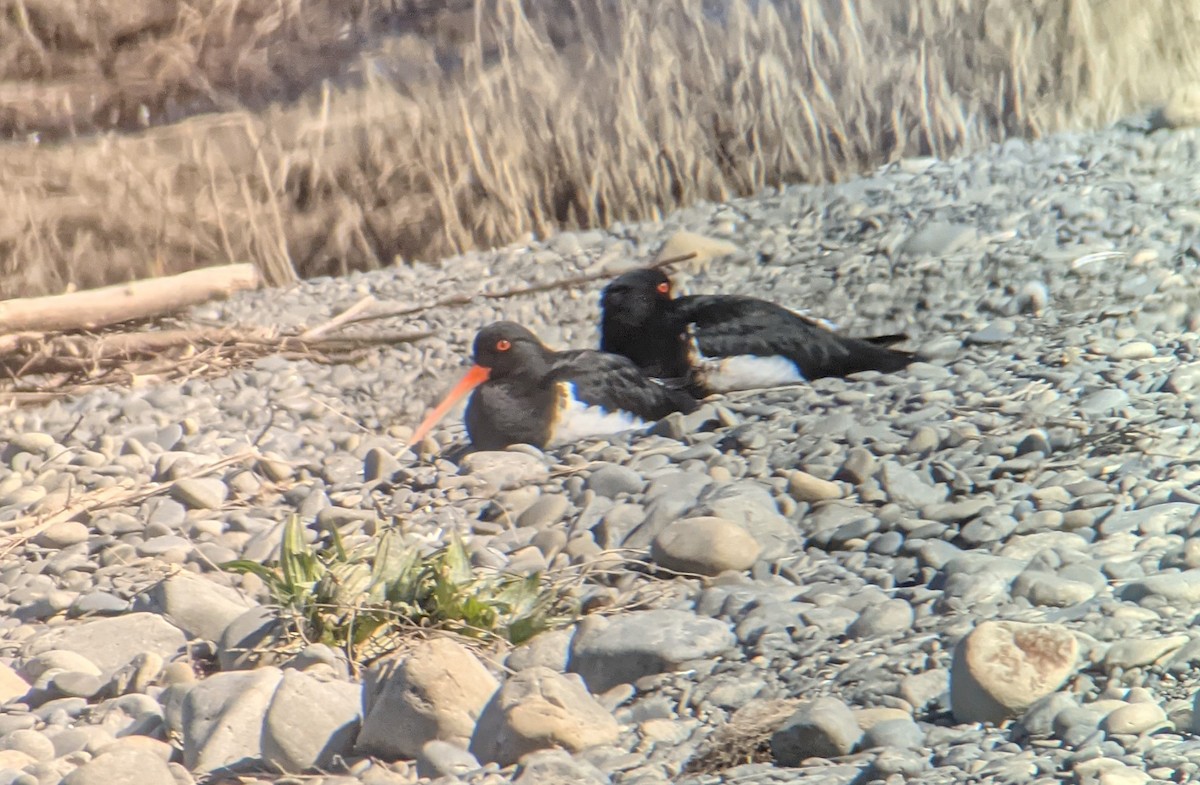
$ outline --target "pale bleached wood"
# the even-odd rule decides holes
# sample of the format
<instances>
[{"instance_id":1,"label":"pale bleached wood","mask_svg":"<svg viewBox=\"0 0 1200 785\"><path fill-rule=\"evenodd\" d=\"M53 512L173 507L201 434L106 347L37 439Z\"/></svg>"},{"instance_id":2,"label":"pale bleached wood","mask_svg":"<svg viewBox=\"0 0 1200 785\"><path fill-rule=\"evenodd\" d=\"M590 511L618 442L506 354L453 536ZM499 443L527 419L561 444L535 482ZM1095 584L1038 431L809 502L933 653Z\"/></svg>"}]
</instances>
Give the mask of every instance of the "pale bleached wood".
<instances>
[{"instance_id":1,"label":"pale bleached wood","mask_svg":"<svg viewBox=\"0 0 1200 785\"><path fill-rule=\"evenodd\" d=\"M203 268L172 276L134 281L128 283L60 295L0 301L0 334L24 331L54 331L85 330L168 314L199 303L227 297L238 291L258 287L260 279L257 269L250 263Z\"/></svg>"}]
</instances>

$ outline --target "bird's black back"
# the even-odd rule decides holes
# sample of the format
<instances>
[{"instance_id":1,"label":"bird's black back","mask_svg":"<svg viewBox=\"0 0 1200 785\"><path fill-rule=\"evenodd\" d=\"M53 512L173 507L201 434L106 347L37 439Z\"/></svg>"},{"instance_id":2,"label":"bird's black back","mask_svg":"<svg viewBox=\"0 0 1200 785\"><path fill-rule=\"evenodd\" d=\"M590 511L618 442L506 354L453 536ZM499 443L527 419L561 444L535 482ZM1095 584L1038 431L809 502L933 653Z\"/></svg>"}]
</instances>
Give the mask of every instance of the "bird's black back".
<instances>
[{"instance_id":1,"label":"bird's black back","mask_svg":"<svg viewBox=\"0 0 1200 785\"><path fill-rule=\"evenodd\" d=\"M765 357L782 356L792 361L806 379L846 375L867 370L876 370L887 373L904 369L913 359L913 355L867 339L858 339L830 331L812 321L781 306L760 299L734 295L690 295L671 300L670 325L690 332L703 356L719 358L746 355Z\"/></svg>"}]
</instances>

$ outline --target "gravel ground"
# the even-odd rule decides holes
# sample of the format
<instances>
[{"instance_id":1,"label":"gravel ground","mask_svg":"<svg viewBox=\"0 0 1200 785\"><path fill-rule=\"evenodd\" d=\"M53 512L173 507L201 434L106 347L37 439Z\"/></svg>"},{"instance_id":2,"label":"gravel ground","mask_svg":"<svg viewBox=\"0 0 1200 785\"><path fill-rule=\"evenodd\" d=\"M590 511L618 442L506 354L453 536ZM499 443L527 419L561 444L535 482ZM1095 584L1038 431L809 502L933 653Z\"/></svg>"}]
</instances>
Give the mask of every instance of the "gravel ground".
<instances>
[{"instance_id":1,"label":"gravel ground","mask_svg":"<svg viewBox=\"0 0 1200 785\"><path fill-rule=\"evenodd\" d=\"M1200 769L1191 705L1200 679L1200 638L1191 629L1200 601L1200 436L1192 390L1200 387L1196 269L1200 259L1200 134L1115 129L1004 144L958 161L909 160L839 186L788 188L749 199L694 207L654 223L558 236L546 243L260 292L194 310L192 322L281 326L317 325L364 296L411 305L459 292L505 289L646 262L669 237L698 250L732 242L734 254L681 266L676 282L690 292L744 292L815 312L856 333L906 331L925 359L901 375L870 375L710 399L694 415L670 417L647 433L582 443L546 454L520 449L455 461L397 453L411 428L461 371L475 330L499 317L522 321L554 346L594 346L601 284L428 312L389 328L433 330L438 338L370 352L354 366L267 358L227 376L145 388L115 389L0 415L0 527L33 510L56 511L87 492L174 480L257 445L267 460L234 462L206 476L6 542L0 581L0 785L190 782L236 762L294 769L318 759L328 773L293 781L336 783L462 782L952 783L1196 781ZM222 560L271 558L290 512L359 542L393 518L416 540L463 533L475 564L524 571L620 560L604 549L622 548L623 576L585 589L595 604L642 597L644 608L586 621L575 631L545 634L509 656L507 671L460 649L421 655L476 687L477 699L443 695L416 653L398 678L464 710L475 728L434 720L441 743L426 744L403 706L369 690L359 753L353 747L361 690L333 651L317 646L278 666L239 672L235 645L262 626L262 582L215 571ZM566 706L537 736L502 708L506 701ZM642 562L720 574L707 579L654 577ZM433 434L443 449L464 440L462 423L448 421ZM569 750L528 753L546 738ZM1009 701L1012 673L1028 678Z\"/></svg>"}]
</instances>

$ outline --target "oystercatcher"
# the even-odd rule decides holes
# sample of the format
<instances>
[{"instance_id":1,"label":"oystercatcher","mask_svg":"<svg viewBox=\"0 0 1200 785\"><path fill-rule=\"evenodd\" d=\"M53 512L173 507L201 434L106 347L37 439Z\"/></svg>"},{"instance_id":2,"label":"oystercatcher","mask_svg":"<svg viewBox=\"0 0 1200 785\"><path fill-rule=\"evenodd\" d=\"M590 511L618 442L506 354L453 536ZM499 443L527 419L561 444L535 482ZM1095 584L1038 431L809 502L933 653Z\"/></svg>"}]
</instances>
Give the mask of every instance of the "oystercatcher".
<instances>
[{"instance_id":1,"label":"oystercatcher","mask_svg":"<svg viewBox=\"0 0 1200 785\"><path fill-rule=\"evenodd\" d=\"M911 353L888 348L908 336L892 335L857 339L831 331L819 321L764 300L740 295L696 295L673 298L670 279L658 268L633 270L613 280L602 292L601 350L629 357L646 374L684 387L698 397L713 393L784 385L830 376L843 376L866 370L896 372L914 361Z\"/></svg>"},{"instance_id":2,"label":"oystercatcher","mask_svg":"<svg viewBox=\"0 0 1200 785\"><path fill-rule=\"evenodd\" d=\"M417 428L408 444L419 442L466 394L471 393L464 419L473 448L484 450L501 449L511 444L526 443L542 448L556 446L588 437L636 429L676 411L691 412L698 406L694 398L684 391L647 378L629 358L592 350L552 351L530 331L517 323L500 321L479 330L473 344L474 365Z\"/></svg>"}]
</instances>

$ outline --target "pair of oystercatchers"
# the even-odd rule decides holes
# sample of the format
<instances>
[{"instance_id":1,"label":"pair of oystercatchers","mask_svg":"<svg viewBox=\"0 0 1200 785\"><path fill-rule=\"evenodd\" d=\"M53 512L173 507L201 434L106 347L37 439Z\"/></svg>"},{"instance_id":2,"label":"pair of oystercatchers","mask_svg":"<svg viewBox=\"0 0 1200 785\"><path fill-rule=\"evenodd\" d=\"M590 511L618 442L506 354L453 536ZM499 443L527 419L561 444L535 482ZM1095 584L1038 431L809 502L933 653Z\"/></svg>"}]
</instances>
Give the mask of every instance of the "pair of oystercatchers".
<instances>
[{"instance_id":1,"label":"pair of oystercatchers","mask_svg":"<svg viewBox=\"0 0 1200 785\"><path fill-rule=\"evenodd\" d=\"M676 411L687 413L697 408L697 398L715 393L770 387L871 370L888 373L904 369L915 357L890 347L907 336L891 335L860 339L835 333L817 320L761 299L736 295L699 295L674 297L670 280L660 269L648 268L629 272L612 281L602 293L601 350L554 351L545 346L531 331L514 322L497 322L482 329L474 339L472 368L417 428L408 444L419 442L466 395L471 394L464 419L473 448L487 450L524 442L544 449L590 437L637 429Z\"/></svg>"}]
</instances>

